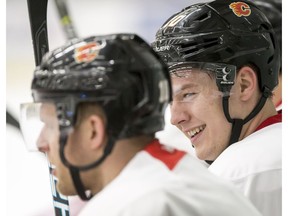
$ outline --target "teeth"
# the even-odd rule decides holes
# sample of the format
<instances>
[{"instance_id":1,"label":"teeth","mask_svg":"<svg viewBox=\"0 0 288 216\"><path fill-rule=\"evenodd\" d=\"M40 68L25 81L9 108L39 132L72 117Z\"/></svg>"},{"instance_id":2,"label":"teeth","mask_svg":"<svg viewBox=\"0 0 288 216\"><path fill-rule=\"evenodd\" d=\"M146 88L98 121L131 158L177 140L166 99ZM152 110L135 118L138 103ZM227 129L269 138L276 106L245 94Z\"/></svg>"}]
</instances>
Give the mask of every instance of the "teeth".
<instances>
[{"instance_id":1,"label":"teeth","mask_svg":"<svg viewBox=\"0 0 288 216\"><path fill-rule=\"evenodd\" d=\"M205 128L204 126L201 126L199 127L187 132L188 136L191 137L195 136L197 134Z\"/></svg>"}]
</instances>

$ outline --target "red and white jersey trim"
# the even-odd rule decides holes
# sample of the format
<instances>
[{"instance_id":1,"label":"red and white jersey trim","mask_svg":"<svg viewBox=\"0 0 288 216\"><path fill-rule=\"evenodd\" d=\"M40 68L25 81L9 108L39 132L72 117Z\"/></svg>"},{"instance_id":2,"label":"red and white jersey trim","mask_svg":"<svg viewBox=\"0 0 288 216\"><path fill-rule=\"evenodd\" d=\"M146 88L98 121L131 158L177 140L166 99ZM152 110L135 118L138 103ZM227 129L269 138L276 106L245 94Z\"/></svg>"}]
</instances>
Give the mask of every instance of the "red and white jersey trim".
<instances>
[{"instance_id":1,"label":"red and white jersey trim","mask_svg":"<svg viewBox=\"0 0 288 216\"><path fill-rule=\"evenodd\" d=\"M156 139L154 141L147 146L146 147L144 150L145 151L155 158L161 161L171 170L175 169L174 168L177 164L183 157L186 153L182 151L171 148L167 146L162 145L158 142L160 141Z\"/></svg>"}]
</instances>

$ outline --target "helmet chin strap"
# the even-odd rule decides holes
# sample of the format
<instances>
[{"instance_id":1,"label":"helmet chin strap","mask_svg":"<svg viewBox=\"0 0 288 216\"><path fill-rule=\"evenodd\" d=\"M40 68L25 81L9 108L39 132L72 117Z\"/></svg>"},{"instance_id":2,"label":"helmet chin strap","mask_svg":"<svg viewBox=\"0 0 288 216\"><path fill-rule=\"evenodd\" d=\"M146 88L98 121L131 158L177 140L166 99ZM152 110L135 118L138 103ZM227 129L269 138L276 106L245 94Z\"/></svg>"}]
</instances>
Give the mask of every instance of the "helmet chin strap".
<instances>
[{"instance_id":1,"label":"helmet chin strap","mask_svg":"<svg viewBox=\"0 0 288 216\"><path fill-rule=\"evenodd\" d=\"M91 194L87 195L85 191L86 191L82 181L80 177L80 171L85 171L94 168L102 163L106 158L112 151L115 142L113 138L109 138L106 146L105 147L103 154L99 159L92 163L87 165L81 166L77 166L73 165L65 158L64 151L65 146L67 143L68 134L65 131L65 129L61 129L61 126L60 128L60 157L62 162L67 168L68 166L73 182L74 186L77 192L77 193L82 200L88 200L92 198L94 196Z\"/></svg>"},{"instance_id":2,"label":"helmet chin strap","mask_svg":"<svg viewBox=\"0 0 288 216\"><path fill-rule=\"evenodd\" d=\"M243 125L245 124L253 118L258 114L265 104L266 101L269 96L270 92L268 88L264 87L264 89L261 97L257 104L247 117L244 119L232 119L229 113L229 95L224 96L222 102L224 112L225 116L228 121L228 122L232 123L232 129L230 139L227 147L236 142L238 142L242 129Z\"/></svg>"},{"instance_id":3,"label":"helmet chin strap","mask_svg":"<svg viewBox=\"0 0 288 216\"><path fill-rule=\"evenodd\" d=\"M268 88L264 87L264 89L261 97L259 101L252 111L250 113L245 119L236 119L238 118L232 119L229 113L229 99L230 95L226 93L222 100L223 110L226 118L228 122L232 123L232 127L230 139L227 148L226 146L227 149L230 145L239 141L239 138L244 124L245 124L257 115L263 107L266 101L269 96L270 92ZM211 165L214 161L206 160L207 163Z\"/></svg>"},{"instance_id":4,"label":"helmet chin strap","mask_svg":"<svg viewBox=\"0 0 288 216\"><path fill-rule=\"evenodd\" d=\"M89 200L94 196L90 193L88 196L85 191L86 191L80 177L80 173L79 169L78 169L74 167L69 167L70 174L72 178L74 186L77 192L77 193L81 199L85 201Z\"/></svg>"}]
</instances>

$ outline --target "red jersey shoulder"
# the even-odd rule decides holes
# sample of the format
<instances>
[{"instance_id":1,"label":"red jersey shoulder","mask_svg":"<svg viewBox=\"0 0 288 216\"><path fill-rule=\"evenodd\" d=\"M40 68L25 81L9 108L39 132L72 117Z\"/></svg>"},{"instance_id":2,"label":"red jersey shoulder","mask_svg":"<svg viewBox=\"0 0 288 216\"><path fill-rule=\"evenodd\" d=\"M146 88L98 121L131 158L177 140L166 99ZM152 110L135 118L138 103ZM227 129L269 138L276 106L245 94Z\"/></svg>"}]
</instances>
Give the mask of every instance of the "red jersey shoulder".
<instances>
[{"instance_id":1,"label":"red jersey shoulder","mask_svg":"<svg viewBox=\"0 0 288 216\"><path fill-rule=\"evenodd\" d=\"M160 141L156 139L148 145L146 146L144 150L150 154L153 157L161 161L171 170L175 169L174 168L183 157L186 153L186 152L178 150L168 146L163 145L158 142Z\"/></svg>"}]
</instances>

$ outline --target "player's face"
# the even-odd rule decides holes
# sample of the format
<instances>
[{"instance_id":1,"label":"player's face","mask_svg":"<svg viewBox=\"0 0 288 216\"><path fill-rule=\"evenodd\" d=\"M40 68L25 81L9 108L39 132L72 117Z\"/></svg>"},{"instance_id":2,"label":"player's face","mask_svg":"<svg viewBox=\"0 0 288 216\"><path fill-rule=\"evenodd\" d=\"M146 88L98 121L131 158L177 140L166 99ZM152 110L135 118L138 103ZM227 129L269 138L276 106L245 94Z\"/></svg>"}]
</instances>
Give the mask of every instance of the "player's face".
<instances>
[{"instance_id":1,"label":"player's face","mask_svg":"<svg viewBox=\"0 0 288 216\"><path fill-rule=\"evenodd\" d=\"M64 157L69 163L77 167L88 165L94 162L102 156L103 152L103 145L105 133L105 127L100 116L96 115L88 115L85 117L79 119L67 137L67 141L64 148ZM52 174L58 179L57 186L58 191L64 195L75 195L77 194L68 168L64 165L60 157L60 145L59 140L60 134L58 121L55 106L51 104L43 104L40 113L40 117L43 124L42 130L37 142L38 149L46 153L51 164L55 166ZM100 175L97 167L88 171L80 172L81 179L86 188L96 193L103 188L102 186L98 181Z\"/></svg>"},{"instance_id":2,"label":"player's face","mask_svg":"<svg viewBox=\"0 0 288 216\"><path fill-rule=\"evenodd\" d=\"M215 160L228 144L231 128L231 124L227 121L222 108L222 95L219 91L214 80L207 73L196 70L192 72L190 71L189 75L184 77L178 77L172 74L173 97L173 101L171 105L171 123L179 128L190 140L195 149L198 158L204 160Z\"/></svg>"},{"instance_id":3,"label":"player's face","mask_svg":"<svg viewBox=\"0 0 288 216\"><path fill-rule=\"evenodd\" d=\"M52 173L58 180L57 184L57 188L59 192L65 195L76 195L75 191L70 175L68 168L62 164L59 154L59 140L60 134L57 117L56 116L56 110L54 105L50 104L43 104L40 111L40 118L44 125L42 129L41 133L38 139L37 143L39 150L47 154L48 159L54 168Z\"/></svg>"}]
</instances>

